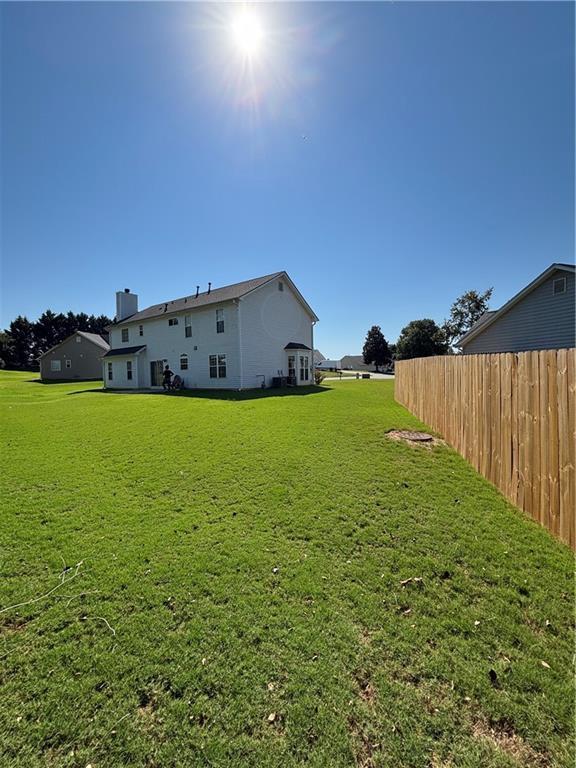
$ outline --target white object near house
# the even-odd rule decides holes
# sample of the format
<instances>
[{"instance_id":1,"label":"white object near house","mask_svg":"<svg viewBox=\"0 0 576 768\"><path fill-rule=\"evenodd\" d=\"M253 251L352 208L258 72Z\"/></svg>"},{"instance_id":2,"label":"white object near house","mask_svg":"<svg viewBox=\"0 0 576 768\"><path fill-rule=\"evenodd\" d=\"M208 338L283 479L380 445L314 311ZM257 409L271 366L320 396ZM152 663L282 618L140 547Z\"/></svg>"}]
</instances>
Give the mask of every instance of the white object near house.
<instances>
[{"instance_id":1,"label":"white object near house","mask_svg":"<svg viewBox=\"0 0 576 768\"><path fill-rule=\"evenodd\" d=\"M296 385L308 385L312 383L313 328L318 319L285 271L216 289L211 289L172 301L160 303L138 312L138 298L127 289L116 294L117 312L114 324L109 329L110 350L103 358L104 387L124 389L162 388L162 372L166 365L182 378L186 388L248 389L287 382Z\"/></svg>"}]
</instances>

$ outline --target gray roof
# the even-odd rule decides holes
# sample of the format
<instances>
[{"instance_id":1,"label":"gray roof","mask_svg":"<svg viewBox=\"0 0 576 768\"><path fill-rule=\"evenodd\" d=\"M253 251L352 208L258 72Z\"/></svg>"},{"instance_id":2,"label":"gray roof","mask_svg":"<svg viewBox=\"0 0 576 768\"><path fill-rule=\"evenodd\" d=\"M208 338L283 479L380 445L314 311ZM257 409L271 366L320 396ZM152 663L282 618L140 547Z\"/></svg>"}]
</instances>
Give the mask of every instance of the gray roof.
<instances>
[{"instance_id":1,"label":"gray roof","mask_svg":"<svg viewBox=\"0 0 576 768\"><path fill-rule=\"evenodd\" d=\"M523 299L531 292L540 285L556 271L562 271L575 272L575 264L557 263L553 263L545 270L501 307L500 309L484 313L476 323L455 343L459 347L466 344L477 335L482 332L490 325L496 321L516 304Z\"/></svg>"},{"instance_id":2,"label":"gray roof","mask_svg":"<svg viewBox=\"0 0 576 768\"><path fill-rule=\"evenodd\" d=\"M102 357L123 356L128 356L136 354L146 348L146 345L137 345L139 346L124 347L111 349Z\"/></svg>"},{"instance_id":3,"label":"gray roof","mask_svg":"<svg viewBox=\"0 0 576 768\"><path fill-rule=\"evenodd\" d=\"M478 328L482 325L488 320L489 320L491 316L495 314L496 310L488 310L483 313L478 320L477 319L463 337L464 339L466 335L472 331Z\"/></svg>"},{"instance_id":4,"label":"gray roof","mask_svg":"<svg viewBox=\"0 0 576 768\"><path fill-rule=\"evenodd\" d=\"M104 339L103 337L97 334L81 331L77 331L76 333L81 336L94 343L106 350L110 348L108 343Z\"/></svg>"},{"instance_id":5,"label":"gray roof","mask_svg":"<svg viewBox=\"0 0 576 768\"><path fill-rule=\"evenodd\" d=\"M169 301L156 304L114 323L115 325L133 323L168 314L186 311L192 311L198 308L210 305L238 299L276 278L283 276L288 282L314 319L318 319L290 279L285 271L278 272L226 286L199 293L197 298L195 294Z\"/></svg>"},{"instance_id":6,"label":"gray roof","mask_svg":"<svg viewBox=\"0 0 576 768\"><path fill-rule=\"evenodd\" d=\"M40 359L59 347L66 342L77 335L84 337L87 340L95 344L106 351L110 349L109 345L100 335L82 331L75 331L75 332L62 341L52 347L45 352L39 355L37 359Z\"/></svg>"}]
</instances>

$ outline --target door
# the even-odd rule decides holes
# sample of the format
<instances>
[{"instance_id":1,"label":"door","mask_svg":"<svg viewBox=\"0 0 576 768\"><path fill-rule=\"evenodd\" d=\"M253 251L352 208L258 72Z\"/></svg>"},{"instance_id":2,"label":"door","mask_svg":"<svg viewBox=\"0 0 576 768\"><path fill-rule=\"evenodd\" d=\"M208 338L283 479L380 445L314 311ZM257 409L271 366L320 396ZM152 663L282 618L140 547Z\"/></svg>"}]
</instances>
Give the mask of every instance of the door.
<instances>
[{"instance_id":1,"label":"door","mask_svg":"<svg viewBox=\"0 0 576 768\"><path fill-rule=\"evenodd\" d=\"M308 382L309 378L309 357L307 356L301 355L299 359L300 363L300 369L299 374L300 383L304 383Z\"/></svg>"},{"instance_id":2,"label":"door","mask_svg":"<svg viewBox=\"0 0 576 768\"><path fill-rule=\"evenodd\" d=\"M150 365L151 375L151 386L161 386L162 384L163 364L163 360L158 360L156 361L151 361Z\"/></svg>"}]
</instances>

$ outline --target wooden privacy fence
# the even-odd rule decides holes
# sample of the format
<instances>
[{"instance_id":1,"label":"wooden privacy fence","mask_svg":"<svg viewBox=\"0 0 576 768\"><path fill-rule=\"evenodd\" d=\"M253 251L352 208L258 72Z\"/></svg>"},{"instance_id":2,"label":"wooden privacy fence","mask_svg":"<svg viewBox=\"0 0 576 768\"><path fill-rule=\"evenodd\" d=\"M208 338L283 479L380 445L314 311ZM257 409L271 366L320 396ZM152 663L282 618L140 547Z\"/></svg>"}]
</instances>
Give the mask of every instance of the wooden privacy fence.
<instances>
[{"instance_id":1,"label":"wooden privacy fence","mask_svg":"<svg viewBox=\"0 0 576 768\"><path fill-rule=\"evenodd\" d=\"M562 349L530 352L421 358L397 362L395 370L395 399L436 431L512 502L570 546L576 550L575 435L575 381L576 349Z\"/></svg>"}]
</instances>

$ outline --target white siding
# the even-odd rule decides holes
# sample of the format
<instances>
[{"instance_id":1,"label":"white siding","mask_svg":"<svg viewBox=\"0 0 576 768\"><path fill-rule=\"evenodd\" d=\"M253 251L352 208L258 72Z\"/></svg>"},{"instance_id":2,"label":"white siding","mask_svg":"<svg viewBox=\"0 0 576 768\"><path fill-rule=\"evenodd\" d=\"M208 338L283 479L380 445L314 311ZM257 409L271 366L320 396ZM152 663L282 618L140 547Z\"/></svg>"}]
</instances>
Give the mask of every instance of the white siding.
<instances>
[{"instance_id":1,"label":"white siding","mask_svg":"<svg viewBox=\"0 0 576 768\"><path fill-rule=\"evenodd\" d=\"M237 389L241 388L239 355L238 306L234 301L222 304L217 304L201 309L158 317L134 323L119 323L110 332L110 345L113 350L146 344L146 349L131 359L138 360L138 373L134 365L134 379L129 382L123 377L116 381L116 361L111 358L115 364L113 387L151 387L150 361L165 360L173 372L181 376L187 388L212 388ZM209 357L213 354L226 354L227 378L211 379L209 375ZM216 333L216 309L224 309L225 333ZM190 313L192 320L192 337L186 338L184 316ZM188 370L180 371L180 356L183 352L188 355ZM130 328L128 342L121 342L121 330L126 327ZM178 325L169 326L169 317L178 317ZM145 327L143 336L139 335L139 325ZM125 358L122 358L125 372Z\"/></svg>"},{"instance_id":2,"label":"white siding","mask_svg":"<svg viewBox=\"0 0 576 768\"><path fill-rule=\"evenodd\" d=\"M312 319L285 279L281 277L257 289L240 300L240 341L242 376L242 388L255 388L261 386L263 376L266 386L270 385L272 377L280 375L287 375L287 359L288 353L284 348L290 342L302 343L311 348L308 352L311 378L313 363L313 328ZM285 290L279 291L278 282L283 282Z\"/></svg>"}]
</instances>

